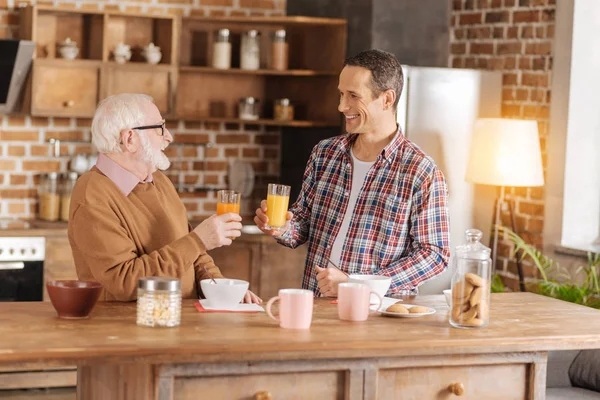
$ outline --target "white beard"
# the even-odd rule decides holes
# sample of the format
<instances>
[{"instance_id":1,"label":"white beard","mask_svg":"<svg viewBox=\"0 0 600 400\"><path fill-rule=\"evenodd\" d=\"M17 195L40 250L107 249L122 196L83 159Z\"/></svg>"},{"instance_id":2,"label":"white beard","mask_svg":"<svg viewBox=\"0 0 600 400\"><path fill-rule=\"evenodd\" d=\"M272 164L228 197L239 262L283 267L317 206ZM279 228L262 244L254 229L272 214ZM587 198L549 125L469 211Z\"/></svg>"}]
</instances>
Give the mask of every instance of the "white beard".
<instances>
[{"instance_id":1,"label":"white beard","mask_svg":"<svg viewBox=\"0 0 600 400\"><path fill-rule=\"evenodd\" d=\"M158 170L167 170L170 166L170 162L167 156L162 151L169 145L165 144L162 145L160 150L153 151L150 140L145 134L139 134L140 140L142 147L143 152L142 155L142 160L147 163L148 163Z\"/></svg>"}]
</instances>

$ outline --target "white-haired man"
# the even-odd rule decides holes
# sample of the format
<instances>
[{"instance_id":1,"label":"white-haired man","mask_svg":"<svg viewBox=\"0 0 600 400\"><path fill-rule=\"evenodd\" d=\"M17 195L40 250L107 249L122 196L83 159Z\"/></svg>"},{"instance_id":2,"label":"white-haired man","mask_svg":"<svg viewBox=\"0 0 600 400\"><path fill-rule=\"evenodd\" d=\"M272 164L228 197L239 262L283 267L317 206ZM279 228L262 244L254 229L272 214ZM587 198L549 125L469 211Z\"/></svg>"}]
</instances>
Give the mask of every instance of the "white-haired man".
<instances>
[{"instance_id":1,"label":"white-haired man","mask_svg":"<svg viewBox=\"0 0 600 400\"><path fill-rule=\"evenodd\" d=\"M231 244L231 237L240 237L241 219L237 214L212 215L192 230L188 222L186 210L170 180L160 171L168 168L171 164L163 151L173 139L159 111L149 96L138 94L119 94L107 98L99 104L92 122L92 141L99 153L96 165L78 179L71 196L68 234L78 276L84 280L96 280L103 284L102 299L125 301L136 300L138 278L150 276L176 277L181 280L183 298L197 298L199 291L199 281L209 276L222 277L219 269L207 253L211 249ZM249 291L243 301L260 303L261 299Z\"/></svg>"}]
</instances>

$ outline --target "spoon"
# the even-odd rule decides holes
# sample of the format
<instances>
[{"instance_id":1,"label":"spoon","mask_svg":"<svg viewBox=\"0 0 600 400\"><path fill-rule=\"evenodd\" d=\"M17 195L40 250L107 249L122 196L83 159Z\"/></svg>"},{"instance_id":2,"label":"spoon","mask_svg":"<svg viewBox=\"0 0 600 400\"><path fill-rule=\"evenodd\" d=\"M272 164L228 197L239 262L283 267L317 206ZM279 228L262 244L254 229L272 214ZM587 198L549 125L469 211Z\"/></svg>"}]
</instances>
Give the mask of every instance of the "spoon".
<instances>
[{"instance_id":1,"label":"spoon","mask_svg":"<svg viewBox=\"0 0 600 400\"><path fill-rule=\"evenodd\" d=\"M337 269L343 273L347 276L349 276L349 274L348 274L342 270L328 258L327 257L327 261Z\"/></svg>"},{"instance_id":2,"label":"spoon","mask_svg":"<svg viewBox=\"0 0 600 400\"><path fill-rule=\"evenodd\" d=\"M206 265L202 265L202 266L204 270L212 281L214 283L212 284L217 284L217 283L205 266Z\"/></svg>"}]
</instances>

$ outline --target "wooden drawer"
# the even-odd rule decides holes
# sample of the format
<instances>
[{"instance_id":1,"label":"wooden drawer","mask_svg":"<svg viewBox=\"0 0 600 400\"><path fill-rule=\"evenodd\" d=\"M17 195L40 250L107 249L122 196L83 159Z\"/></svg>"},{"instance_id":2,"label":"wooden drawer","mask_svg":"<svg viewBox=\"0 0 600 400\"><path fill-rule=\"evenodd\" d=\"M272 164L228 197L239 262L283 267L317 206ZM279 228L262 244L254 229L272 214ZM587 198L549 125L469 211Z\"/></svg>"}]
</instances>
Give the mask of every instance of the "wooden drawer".
<instances>
[{"instance_id":1,"label":"wooden drawer","mask_svg":"<svg viewBox=\"0 0 600 400\"><path fill-rule=\"evenodd\" d=\"M276 400L291 399L317 399L321 400L346 398L345 388L346 380L346 373L342 371L327 371L323 372L306 372L279 374L263 374L207 377L176 378L174 384L173 399L184 400L194 400L199 398L214 399L226 398L231 400L270 399ZM270 397L260 397L266 393L270 393Z\"/></svg>"},{"instance_id":2,"label":"wooden drawer","mask_svg":"<svg viewBox=\"0 0 600 400\"><path fill-rule=\"evenodd\" d=\"M94 62L73 61L72 65L45 63L35 61L33 71L31 115L43 116L61 116L90 117L94 114L98 98L99 76L99 64Z\"/></svg>"},{"instance_id":3,"label":"wooden drawer","mask_svg":"<svg viewBox=\"0 0 600 400\"><path fill-rule=\"evenodd\" d=\"M376 398L387 399L419 400L424 399L449 400L453 399L520 400L526 400L528 364L506 364L504 365L482 365L416 368L404 369L386 369L378 371L377 388ZM460 396L453 394L449 387L460 382L464 388L464 393Z\"/></svg>"},{"instance_id":4,"label":"wooden drawer","mask_svg":"<svg viewBox=\"0 0 600 400\"><path fill-rule=\"evenodd\" d=\"M174 82L174 69L168 66L141 64L120 65L114 64L106 67L106 92L103 97L121 93L139 93L148 95L152 97L157 107L163 116L169 114L171 110Z\"/></svg>"}]
</instances>

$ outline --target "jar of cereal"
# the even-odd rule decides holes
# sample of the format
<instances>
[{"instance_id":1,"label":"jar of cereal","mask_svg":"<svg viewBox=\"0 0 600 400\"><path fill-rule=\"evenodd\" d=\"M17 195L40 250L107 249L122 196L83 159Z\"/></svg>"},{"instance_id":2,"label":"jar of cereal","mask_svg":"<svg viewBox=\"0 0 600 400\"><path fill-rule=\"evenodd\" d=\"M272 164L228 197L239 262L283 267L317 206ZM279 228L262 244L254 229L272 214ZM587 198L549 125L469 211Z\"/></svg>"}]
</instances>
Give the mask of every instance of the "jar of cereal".
<instances>
[{"instance_id":1,"label":"jar of cereal","mask_svg":"<svg viewBox=\"0 0 600 400\"><path fill-rule=\"evenodd\" d=\"M452 304L450 316L450 324L455 327L464 328L474 328L488 326L489 318L491 283L491 263L490 256L491 250L487 247L480 243L482 232L475 229L470 229L466 231L467 243L456 247L456 252L453 263L454 273L452 280Z\"/></svg>"},{"instance_id":2,"label":"jar of cereal","mask_svg":"<svg viewBox=\"0 0 600 400\"><path fill-rule=\"evenodd\" d=\"M172 327L180 325L182 296L181 291L181 284L179 279L164 277L145 277L138 280L137 319L137 325L153 327Z\"/></svg>"}]
</instances>

